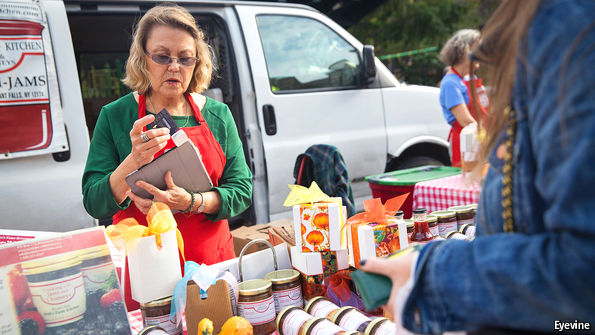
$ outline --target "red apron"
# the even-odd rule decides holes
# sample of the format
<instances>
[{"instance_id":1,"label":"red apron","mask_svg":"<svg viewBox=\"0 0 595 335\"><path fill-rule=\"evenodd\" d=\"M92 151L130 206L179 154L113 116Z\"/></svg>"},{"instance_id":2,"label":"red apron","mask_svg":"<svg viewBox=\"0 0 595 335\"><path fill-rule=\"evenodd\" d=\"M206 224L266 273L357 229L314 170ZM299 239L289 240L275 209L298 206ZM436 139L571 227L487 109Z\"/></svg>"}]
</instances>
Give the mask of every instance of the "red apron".
<instances>
[{"instance_id":1,"label":"red apron","mask_svg":"<svg viewBox=\"0 0 595 335\"><path fill-rule=\"evenodd\" d=\"M227 220L222 220L215 222L208 220L204 214L188 214L178 213L174 216L185 243L185 255L186 261L192 260L200 264L204 263L209 265L235 257L233 241ZM193 127L181 128L201 153L204 165L214 185L217 186L225 166L226 158L220 145L214 137L195 102L189 94L185 94L186 98L190 104L194 115L200 125ZM132 202L127 209L120 211L113 216L113 223L115 224L126 218L133 217L142 225L147 226L146 215L139 211ZM138 109L139 119L146 115L145 102L145 95L139 95L139 104ZM126 294L126 300L129 310L138 309L138 304L131 304L129 281L127 281ZM176 146L171 138L165 148L158 152L155 157L162 155L166 150Z\"/></svg>"},{"instance_id":2,"label":"red apron","mask_svg":"<svg viewBox=\"0 0 595 335\"><path fill-rule=\"evenodd\" d=\"M451 143L452 159L452 166L461 167L460 137L460 134L463 128L456 120L452 124L448 139ZM475 79L476 94L480 102L478 105L481 115L487 115L487 109L489 105L486 91L480 78ZM467 88L469 99L467 106L468 109L474 119L473 112L474 105L471 93L471 81L466 80L451 66L452 71L461 79Z\"/></svg>"}]
</instances>

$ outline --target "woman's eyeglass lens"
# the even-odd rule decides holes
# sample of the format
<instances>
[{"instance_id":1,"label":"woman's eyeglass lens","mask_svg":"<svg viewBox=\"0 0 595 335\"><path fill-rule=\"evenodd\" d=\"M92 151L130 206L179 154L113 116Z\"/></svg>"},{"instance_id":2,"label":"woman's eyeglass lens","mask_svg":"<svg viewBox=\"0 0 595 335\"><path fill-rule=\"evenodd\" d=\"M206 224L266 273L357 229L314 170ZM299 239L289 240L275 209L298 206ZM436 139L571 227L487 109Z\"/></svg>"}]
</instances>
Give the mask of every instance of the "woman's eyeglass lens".
<instances>
[{"instance_id":1,"label":"woman's eyeglass lens","mask_svg":"<svg viewBox=\"0 0 595 335\"><path fill-rule=\"evenodd\" d=\"M198 60L196 57L171 57L166 55L152 54L154 55L150 55L151 59L156 63L162 65L167 65L171 64L175 58L179 64L183 66L191 66L195 65Z\"/></svg>"}]
</instances>

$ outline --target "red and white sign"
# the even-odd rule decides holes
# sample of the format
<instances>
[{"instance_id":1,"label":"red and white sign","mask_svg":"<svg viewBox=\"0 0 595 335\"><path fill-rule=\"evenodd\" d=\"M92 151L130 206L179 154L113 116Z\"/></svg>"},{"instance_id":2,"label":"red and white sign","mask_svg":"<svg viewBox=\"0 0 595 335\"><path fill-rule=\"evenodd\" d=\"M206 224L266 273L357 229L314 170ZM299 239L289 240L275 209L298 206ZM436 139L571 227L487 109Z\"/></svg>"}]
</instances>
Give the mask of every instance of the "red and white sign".
<instances>
[{"instance_id":1,"label":"red and white sign","mask_svg":"<svg viewBox=\"0 0 595 335\"><path fill-rule=\"evenodd\" d=\"M68 149L60 102L52 49L48 30L40 4L31 1L7 2L3 1L0 5L0 158L10 158L51 153Z\"/></svg>"}]
</instances>

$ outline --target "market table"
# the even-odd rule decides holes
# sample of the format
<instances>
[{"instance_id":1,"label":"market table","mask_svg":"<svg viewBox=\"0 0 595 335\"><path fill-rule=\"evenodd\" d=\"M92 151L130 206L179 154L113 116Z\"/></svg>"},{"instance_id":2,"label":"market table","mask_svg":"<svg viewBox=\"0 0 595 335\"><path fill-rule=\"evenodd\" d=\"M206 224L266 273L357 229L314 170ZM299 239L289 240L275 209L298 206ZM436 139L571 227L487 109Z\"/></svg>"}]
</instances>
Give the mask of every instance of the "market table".
<instances>
[{"instance_id":1,"label":"market table","mask_svg":"<svg viewBox=\"0 0 595 335\"><path fill-rule=\"evenodd\" d=\"M478 183L469 184L469 181L465 179L461 173L457 175L436 179L416 183L414 187L413 198L413 208L425 208L430 212L444 210L452 206L465 205L477 203L479 198L480 188Z\"/></svg>"}]
</instances>

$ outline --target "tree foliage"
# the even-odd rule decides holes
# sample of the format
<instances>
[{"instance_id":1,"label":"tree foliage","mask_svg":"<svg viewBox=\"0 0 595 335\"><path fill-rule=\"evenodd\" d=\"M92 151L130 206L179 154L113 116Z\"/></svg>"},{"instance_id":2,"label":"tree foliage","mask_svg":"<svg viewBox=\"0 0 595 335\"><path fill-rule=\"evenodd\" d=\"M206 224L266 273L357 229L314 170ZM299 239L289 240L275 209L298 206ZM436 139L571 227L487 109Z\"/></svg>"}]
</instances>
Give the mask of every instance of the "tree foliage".
<instances>
[{"instance_id":1,"label":"tree foliage","mask_svg":"<svg viewBox=\"0 0 595 335\"><path fill-rule=\"evenodd\" d=\"M405 51L437 46L439 51L446 41L455 31L465 28L480 28L499 3L495 0L389 0L350 29L351 33L366 44L371 44L375 46L376 55L386 55ZM414 84L437 85L442 75L443 66L438 59L438 52L418 55L389 60L385 62L393 71L399 79Z\"/></svg>"}]
</instances>

